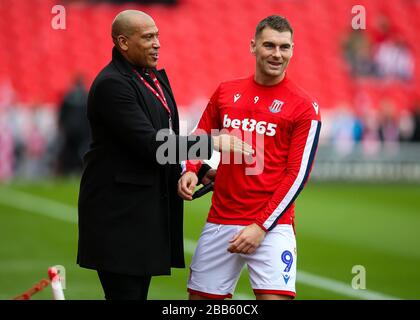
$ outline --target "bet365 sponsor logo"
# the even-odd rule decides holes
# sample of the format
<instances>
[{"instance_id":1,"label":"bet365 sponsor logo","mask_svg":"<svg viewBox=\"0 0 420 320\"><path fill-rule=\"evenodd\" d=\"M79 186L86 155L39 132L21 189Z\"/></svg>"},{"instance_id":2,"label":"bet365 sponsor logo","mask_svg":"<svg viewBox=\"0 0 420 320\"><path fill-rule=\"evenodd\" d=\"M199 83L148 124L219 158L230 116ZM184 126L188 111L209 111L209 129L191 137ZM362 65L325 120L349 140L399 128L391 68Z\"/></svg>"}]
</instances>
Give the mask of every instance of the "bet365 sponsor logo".
<instances>
[{"instance_id":1,"label":"bet365 sponsor logo","mask_svg":"<svg viewBox=\"0 0 420 320\"><path fill-rule=\"evenodd\" d=\"M229 114L225 114L223 120L223 127L226 128L241 129L244 131L252 132L255 131L259 134L264 134L268 136L273 136L276 134L276 130L277 124L270 123L265 121L260 121L258 122L254 119L250 118L246 118L242 120L238 119L230 119L228 115Z\"/></svg>"}]
</instances>

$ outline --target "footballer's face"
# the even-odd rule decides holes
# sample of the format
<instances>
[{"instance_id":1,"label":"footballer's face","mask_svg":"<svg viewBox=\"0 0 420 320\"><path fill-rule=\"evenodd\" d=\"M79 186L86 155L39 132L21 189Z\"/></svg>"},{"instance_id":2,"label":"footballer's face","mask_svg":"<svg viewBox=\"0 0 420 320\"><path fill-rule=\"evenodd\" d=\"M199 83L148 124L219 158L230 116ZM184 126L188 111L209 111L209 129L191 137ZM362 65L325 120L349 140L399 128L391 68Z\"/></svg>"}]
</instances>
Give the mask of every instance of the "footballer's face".
<instances>
[{"instance_id":1,"label":"footballer's face","mask_svg":"<svg viewBox=\"0 0 420 320\"><path fill-rule=\"evenodd\" d=\"M145 16L132 21L132 34L124 37L121 41L120 47L125 53L126 57L129 61L131 63L137 66L149 68L156 67L158 62L160 45L159 38L159 32L152 18Z\"/></svg>"},{"instance_id":2,"label":"footballer's face","mask_svg":"<svg viewBox=\"0 0 420 320\"><path fill-rule=\"evenodd\" d=\"M256 81L262 84L272 85L281 81L284 77L286 69L293 54L293 47L292 34L288 31L280 32L270 28L271 27L265 27L262 31L256 38L251 41L251 52L256 56Z\"/></svg>"}]
</instances>

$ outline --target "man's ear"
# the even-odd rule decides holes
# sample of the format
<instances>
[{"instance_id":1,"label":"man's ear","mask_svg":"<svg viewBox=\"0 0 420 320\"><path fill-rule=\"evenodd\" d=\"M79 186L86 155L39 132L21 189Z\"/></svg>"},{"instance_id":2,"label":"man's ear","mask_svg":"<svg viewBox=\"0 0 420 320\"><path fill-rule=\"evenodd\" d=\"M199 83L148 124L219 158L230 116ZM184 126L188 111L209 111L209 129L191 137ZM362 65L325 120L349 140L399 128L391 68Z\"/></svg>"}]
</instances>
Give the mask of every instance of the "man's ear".
<instances>
[{"instance_id":1,"label":"man's ear","mask_svg":"<svg viewBox=\"0 0 420 320\"><path fill-rule=\"evenodd\" d=\"M256 51L256 46L255 39L252 39L250 45L250 51L254 56Z\"/></svg>"},{"instance_id":2,"label":"man's ear","mask_svg":"<svg viewBox=\"0 0 420 320\"><path fill-rule=\"evenodd\" d=\"M121 35L120 34L117 38L117 42L119 47L120 47L121 50L126 51L128 50L128 46L127 39L125 36Z\"/></svg>"}]
</instances>

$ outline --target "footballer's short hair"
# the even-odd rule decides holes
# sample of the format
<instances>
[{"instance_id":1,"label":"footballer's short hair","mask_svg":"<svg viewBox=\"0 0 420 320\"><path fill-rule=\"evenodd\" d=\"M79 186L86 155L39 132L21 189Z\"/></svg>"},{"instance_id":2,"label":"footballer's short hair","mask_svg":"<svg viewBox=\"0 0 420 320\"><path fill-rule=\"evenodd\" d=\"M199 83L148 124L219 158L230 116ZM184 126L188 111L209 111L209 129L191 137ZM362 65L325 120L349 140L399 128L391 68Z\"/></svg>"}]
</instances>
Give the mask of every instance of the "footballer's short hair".
<instances>
[{"instance_id":1,"label":"footballer's short hair","mask_svg":"<svg viewBox=\"0 0 420 320\"><path fill-rule=\"evenodd\" d=\"M287 19L281 16L275 15L270 15L259 22L256 28L255 37L256 38L260 35L264 28L268 27L272 29L280 32L284 32L289 31L293 38L293 30L290 24Z\"/></svg>"}]
</instances>

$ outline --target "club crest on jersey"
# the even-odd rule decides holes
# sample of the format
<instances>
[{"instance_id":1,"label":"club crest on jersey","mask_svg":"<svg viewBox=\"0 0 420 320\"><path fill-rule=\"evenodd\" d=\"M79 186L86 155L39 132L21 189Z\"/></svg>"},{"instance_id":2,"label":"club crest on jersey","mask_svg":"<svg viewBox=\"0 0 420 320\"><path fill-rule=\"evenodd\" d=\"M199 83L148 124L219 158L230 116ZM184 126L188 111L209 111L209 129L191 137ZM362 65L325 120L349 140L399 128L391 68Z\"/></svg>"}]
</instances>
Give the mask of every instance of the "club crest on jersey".
<instances>
[{"instance_id":1,"label":"club crest on jersey","mask_svg":"<svg viewBox=\"0 0 420 320\"><path fill-rule=\"evenodd\" d=\"M275 99L272 103L270 107L269 108L270 112L275 113L279 113L281 110L284 103L285 102Z\"/></svg>"}]
</instances>

